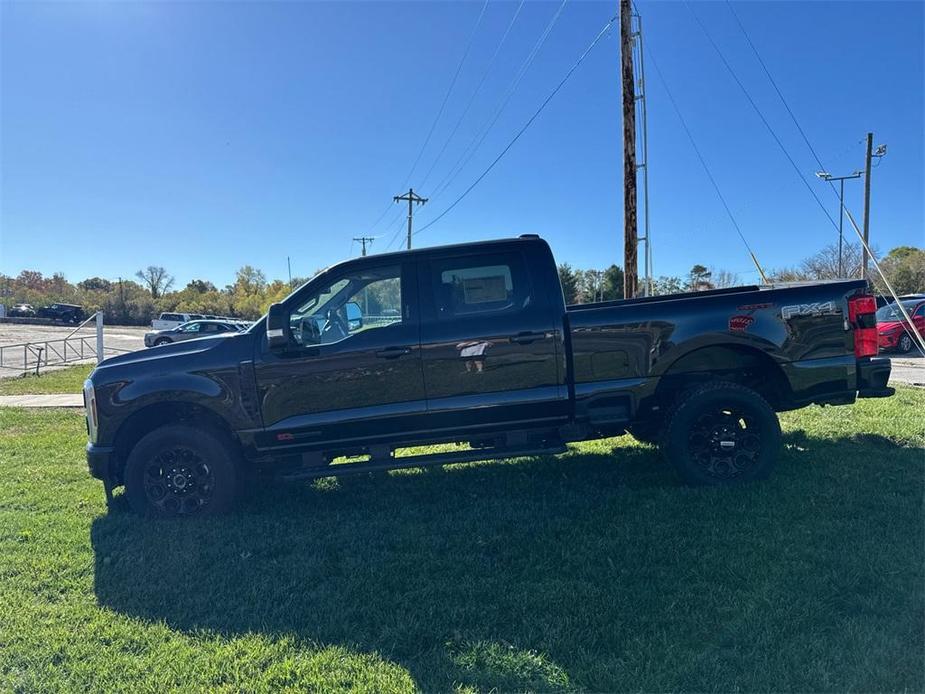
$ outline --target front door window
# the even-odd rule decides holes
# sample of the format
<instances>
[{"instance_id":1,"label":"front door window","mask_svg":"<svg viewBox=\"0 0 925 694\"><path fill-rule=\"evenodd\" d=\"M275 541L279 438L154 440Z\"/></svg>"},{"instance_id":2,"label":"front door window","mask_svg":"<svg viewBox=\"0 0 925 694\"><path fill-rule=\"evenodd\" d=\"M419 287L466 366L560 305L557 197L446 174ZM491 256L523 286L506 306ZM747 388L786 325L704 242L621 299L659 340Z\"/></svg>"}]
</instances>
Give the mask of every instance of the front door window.
<instances>
[{"instance_id":1,"label":"front door window","mask_svg":"<svg viewBox=\"0 0 925 694\"><path fill-rule=\"evenodd\" d=\"M402 310L401 273L399 265L365 270L359 270L336 279L322 287L290 314L290 331L295 342L303 346L338 343L359 333L374 330L401 323L403 319Z\"/></svg>"}]
</instances>

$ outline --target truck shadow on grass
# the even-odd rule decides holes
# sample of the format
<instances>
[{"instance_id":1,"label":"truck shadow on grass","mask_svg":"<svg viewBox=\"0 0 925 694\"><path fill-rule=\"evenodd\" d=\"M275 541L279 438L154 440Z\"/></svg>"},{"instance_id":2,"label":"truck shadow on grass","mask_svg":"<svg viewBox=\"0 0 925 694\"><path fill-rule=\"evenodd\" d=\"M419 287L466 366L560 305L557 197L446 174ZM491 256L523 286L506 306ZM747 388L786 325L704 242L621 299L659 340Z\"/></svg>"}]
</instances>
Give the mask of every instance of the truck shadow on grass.
<instances>
[{"instance_id":1,"label":"truck shadow on grass","mask_svg":"<svg viewBox=\"0 0 925 694\"><path fill-rule=\"evenodd\" d=\"M378 655L404 667L422 690L447 691L457 684L483 689L559 691L573 689L902 689L921 684L922 612L921 450L864 442L814 438L798 432L789 436L777 474L766 483L719 489L685 489L652 448L603 445L593 451L510 461L257 488L234 515L195 522L149 522L118 511L94 520L95 591L100 604L136 618L162 620L176 630L291 637L308 649L331 644Z\"/></svg>"}]
</instances>

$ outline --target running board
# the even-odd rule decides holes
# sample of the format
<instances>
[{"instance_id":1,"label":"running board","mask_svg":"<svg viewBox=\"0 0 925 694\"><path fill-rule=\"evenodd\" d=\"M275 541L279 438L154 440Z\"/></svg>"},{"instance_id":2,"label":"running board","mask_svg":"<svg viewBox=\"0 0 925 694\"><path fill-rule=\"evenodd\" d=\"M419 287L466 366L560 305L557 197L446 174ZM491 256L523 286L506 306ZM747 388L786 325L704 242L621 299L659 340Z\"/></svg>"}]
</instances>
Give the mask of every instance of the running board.
<instances>
[{"instance_id":1,"label":"running board","mask_svg":"<svg viewBox=\"0 0 925 694\"><path fill-rule=\"evenodd\" d=\"M284 481L295 481L348 475L353 474L459 463L539 455L551 455L567 452L567 447L563 445L558 446L518 449L513 448L499 449L476 449L454 452L383 459L375 459L364 462L347 463L309 468L277 476Z\"/></svg>"}]
</instances>

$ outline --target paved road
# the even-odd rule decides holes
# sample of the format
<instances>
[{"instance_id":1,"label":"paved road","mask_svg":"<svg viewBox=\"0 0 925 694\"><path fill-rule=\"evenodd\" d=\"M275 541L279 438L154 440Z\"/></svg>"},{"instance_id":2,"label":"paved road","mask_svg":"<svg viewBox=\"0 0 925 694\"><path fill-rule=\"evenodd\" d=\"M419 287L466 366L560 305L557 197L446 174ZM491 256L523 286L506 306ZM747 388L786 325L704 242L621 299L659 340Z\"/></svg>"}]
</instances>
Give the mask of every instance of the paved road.
<instances>
[{"instance_id":1,"label":"paved road","mask_svg":"<svg viewBox=\"0 0 925 694\"><path fill-rule=\"evenodd\" d=\"M33 369L38 357L34 351L24 352L23 348L11 348L8 346L31 342L42 349L44 354L48 354L48 363L55 361L54 352L64 355L64 345L61 341L73 331L73 326L49 326L0 323L0 345L2 356L2 364L4 368L0 368L0 378L19 375L23 369L24 359L27 366ZM144 348L143 337L148 328L133 326L104 326L104 345L108 357L125 350L132 351ZM95 359L95 325L88 325L82 329L68 341L67 355L69 360L74 356L79 355L82 346L87 359ZM87 340L82 344L78 337L83 337Z\"/></svg>"},{"instance_id":2,"label":"paved road","mask_svg":"<svg viewBox=\"0 0 925 694\"><path fill-rule=\"evenodd\" d=\"M925 359L920 355L909 354L903 355L885 354L892 359L891 383L897 382L925 386Z\"/></svg>"},{"instance_id":3,"label":"paved road","mask_svg":"<svg viewBox=\"0 0 925 694\"><path fill-rule=\"evenodd\" d=\"M40 395L32 395L0 396L0 407L13 407L46 408L50 407L83 408L83 399L82 394L42 394Z\"/></svg>"}]
</instances>

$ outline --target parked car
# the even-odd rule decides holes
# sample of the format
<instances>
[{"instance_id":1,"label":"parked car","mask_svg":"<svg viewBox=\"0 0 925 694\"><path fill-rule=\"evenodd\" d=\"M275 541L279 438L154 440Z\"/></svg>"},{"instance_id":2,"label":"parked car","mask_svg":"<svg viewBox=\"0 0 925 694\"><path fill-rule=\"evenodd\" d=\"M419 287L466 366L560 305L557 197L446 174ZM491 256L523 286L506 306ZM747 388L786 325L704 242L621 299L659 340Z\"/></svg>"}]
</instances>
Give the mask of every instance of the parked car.
<instances>
[{"instance_id":1,"label":"parked car","mask_svg":"<svg viewBox=\"0 0 925 694\"><path fill-rule=\"evenodd\" d=\"M11 307L8 314L11 317L35 317L36 312L32 305L23 303L17 304Z\"/></svg>"},{"instance_id":2,"label":"parked car","mask_svg":"<svg viewBox=\"0 0 925 694\"><path fill-rule=\"evenodd\" d=\"M205 318L205 316L197 314L170 312L164 312L159 315L159 317L153 320L151 325L153 330L168 330L179 326L192 320L196 320Z\"/></svg>"},{"instance_id":3,"label":"parked car","mask_svg":"<svg viewBox=\"0 0 925 694\"><path fill-rule=\"evenodd\" d=\"M908 353L914 348L915 344L909 325L895 302L879 308L876 315L880 349L893 350L903 353ZM925 335L925 297L919 298L901 299L901 304L910 317L914 326L919 330L920 334Z\"/></svg>"},{"instance_id":4,"label":"parked car","mask_svg":"<svg viewBox=\"0 0 925 694\"><path fill-rule=\"evenodd\" d=\"M77 323L84 319L85 315L82 307L78 305L59 303L55 303L41 308L36 313L37 317L50 319L73 323Z\"/></svg>"},{"instance_id":5,"label":"parked car","mask_svg":"<svg viewBox=\"0 0 925 694\"><path fill-rule=\"evenodd\" d=\"M147 347L153 347L193 339L218 335L224 333L235 333L240 332L240 328L232 322L215 320L194 320L170 329L147 332L144 337L144 342Z\"/></svg>"},{"instance_id":6,"label":"parked car","mask_svg":"<svg viewBox=\"0 0 925 694\"><path fill-rule=\"evenodd\" d=\"M326 269L280 303L246 332L116 356L101 362L84 385L89 437L86 456L91 474L102 480L108 497L122 484L131 508L140 513L168 517L227 511L253 473L293 480L423 465L563 452L566 443L630 433L642 441L656 443L687 483L712 485L758 480L772 472L782 440L776 412L814 404L847 405L859 398L889 396L890 360L879 357L874 298L864 279L795 286L745 287L565 307L554 257L545 241L533 236L361 257ZM461 442L469 447L436 454L395 456L396 450L416 445ZM332 464L340 456L368 456L366 461Z\"/></svg>"}]
</instances>

